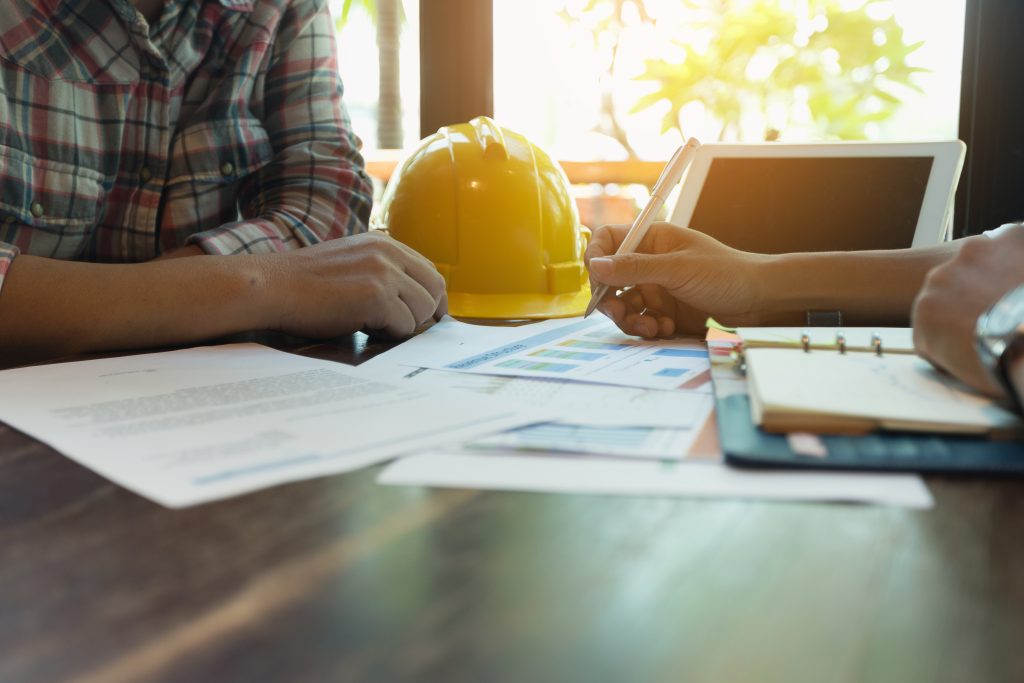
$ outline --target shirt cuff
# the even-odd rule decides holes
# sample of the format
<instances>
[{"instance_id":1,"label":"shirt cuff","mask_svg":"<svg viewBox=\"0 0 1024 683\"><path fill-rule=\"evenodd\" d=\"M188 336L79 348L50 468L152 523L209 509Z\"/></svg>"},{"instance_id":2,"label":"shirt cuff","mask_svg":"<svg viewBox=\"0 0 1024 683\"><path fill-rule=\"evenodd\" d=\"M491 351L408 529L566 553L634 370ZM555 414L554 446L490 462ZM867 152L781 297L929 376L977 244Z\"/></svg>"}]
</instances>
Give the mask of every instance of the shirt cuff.
<instances>
[{"instance_id":1,"label":"shirt cuff","mask_svg":"<svg viewBox=\"0 0 1024 683\"><path fill-rule=\"evenodd\" d=\"M0 242L0 290L2 290L6 275L10 268L14 259L20 252L18 248L11 244Z\"/></svg>"},{"instance_id":2,"label":"shirt cuff","mask_svg":"<svg viewBox=\"0 0 1024 683\"><path fill-rule=\"evenodd\" d=\"M268 253L292 250L306 245L294 235L283 231L270 220L252 220L226 224L213 229L194 234L189 237L186 244L199 246L207 255L232 255L246 253Z\"/></svg>"},{"instance_id":3,"label":"shirt cuff","mask_svg":"<svg viewBox=\"0 0 1024 683\"><path fill-rule=\"evenodd\" d=\"M270 253L294 250L330 240L361 233L367 230L366 221L355 211L349 213L344 220L338 219L328 226L319 221L307 223L284 211L265 212L264 217L230 223L192 235L187 239L186 244L199 246L205 253L213 255L230 255L246 253Z\"/></svg>"},{"instance_id":4,"label":"shirt cuff","mask_svg":"<svg viewBox=\"0 0 1024 683\"><path fill-rule=\"evenodd\" d=\"M998 237L1014 227L1022 227L1022 223L1006 223L994 229L986 231L983 233L986 237L993 238Z\"/></svg>"}]
</instances>

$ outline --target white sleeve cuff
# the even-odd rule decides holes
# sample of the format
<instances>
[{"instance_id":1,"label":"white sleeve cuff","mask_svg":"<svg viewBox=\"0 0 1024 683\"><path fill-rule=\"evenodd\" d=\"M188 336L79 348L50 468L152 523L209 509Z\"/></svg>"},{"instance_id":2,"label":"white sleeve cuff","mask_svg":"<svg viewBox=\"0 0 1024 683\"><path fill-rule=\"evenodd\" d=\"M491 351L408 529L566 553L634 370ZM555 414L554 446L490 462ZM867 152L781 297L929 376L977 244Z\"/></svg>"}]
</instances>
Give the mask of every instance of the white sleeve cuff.
<instances>
[{"instance_id":1,"label":"white sleeve cuff","mask_svg":"<svg viewBox=\"0 0 1024 683\"><path fill-rule=\"evenodd\" d=\"M994 229L986 231L982 234L990 238L995 238L1005 233L1010 229L1018 227L1024 227L1024 224L1017 222L1019 223L1010 223L1004 224Z\"/></svg>"}]
</instances>

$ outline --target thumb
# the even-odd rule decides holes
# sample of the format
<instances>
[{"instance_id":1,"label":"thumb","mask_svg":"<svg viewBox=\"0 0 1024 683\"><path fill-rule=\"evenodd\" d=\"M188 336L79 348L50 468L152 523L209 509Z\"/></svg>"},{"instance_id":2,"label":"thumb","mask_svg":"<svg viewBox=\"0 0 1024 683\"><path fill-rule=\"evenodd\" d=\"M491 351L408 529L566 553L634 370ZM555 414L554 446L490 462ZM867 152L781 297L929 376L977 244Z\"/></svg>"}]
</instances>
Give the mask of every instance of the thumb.
<instances>
[{"instance_id":1,"label":"thumb","mask_svg":"<svg viewBox=\"0 0 1024 683\"><path fill-rule=\"evenodd\" d=\"M596 282L610 286L621 287L649 284L668 286L675 279L671 262L662 255L636 253L590 259L589 268L591 276Z\"/></svg>"}]
</instances>

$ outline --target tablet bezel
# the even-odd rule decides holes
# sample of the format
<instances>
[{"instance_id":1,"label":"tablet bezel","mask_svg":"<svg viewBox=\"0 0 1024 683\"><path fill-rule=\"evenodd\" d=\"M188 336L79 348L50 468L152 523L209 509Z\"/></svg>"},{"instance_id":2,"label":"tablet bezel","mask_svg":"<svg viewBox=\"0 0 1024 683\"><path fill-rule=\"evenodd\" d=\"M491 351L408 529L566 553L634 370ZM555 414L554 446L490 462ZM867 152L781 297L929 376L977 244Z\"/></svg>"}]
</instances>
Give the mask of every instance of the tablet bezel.
<instances>
[{"instance_id":1,"label":"tablet bezel","mask_svg":"<svg viewBox=\"0 0 1024 683\"><path fill-rule=\"evenodd\" d=\"M955 192L964 161L966 146L961 140L951 141L882 143L866 142L794 143L763 143L755 144L707 143L698 148L693 161L682 181L677 200L670 215L670 222L688 227L713 160L719 158L805 158L931 157L933 161L912 243L913 247L934 246L949 237Z\"/></svg>"}]
</instances>

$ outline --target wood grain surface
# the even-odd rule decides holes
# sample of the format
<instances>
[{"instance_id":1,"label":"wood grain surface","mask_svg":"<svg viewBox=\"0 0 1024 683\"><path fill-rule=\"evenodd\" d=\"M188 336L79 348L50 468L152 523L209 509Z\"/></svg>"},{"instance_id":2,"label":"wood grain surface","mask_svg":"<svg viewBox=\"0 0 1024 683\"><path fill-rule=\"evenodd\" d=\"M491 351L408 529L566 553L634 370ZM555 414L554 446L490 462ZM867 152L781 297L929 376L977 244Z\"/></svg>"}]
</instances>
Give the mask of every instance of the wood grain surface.
<instances>
[{"instance_id":1,"label":"wood grain surface","mask_svg":"<svg viewBox=\"0 0 1024 683\"><path fill-rule=\"evenodd\" d=\"M292 484L196 508L170 511L117 487L32 439L0 425L0 679L3 683L78 682L566 681L893 682L1024 681L1024 482L1016 480L931 478L937 508L927 511L861 506L498 493L376 486L377 469ZM296 350L312 356L356 363L386 347L357 337Z\"/></svg>"}]
</instances>

